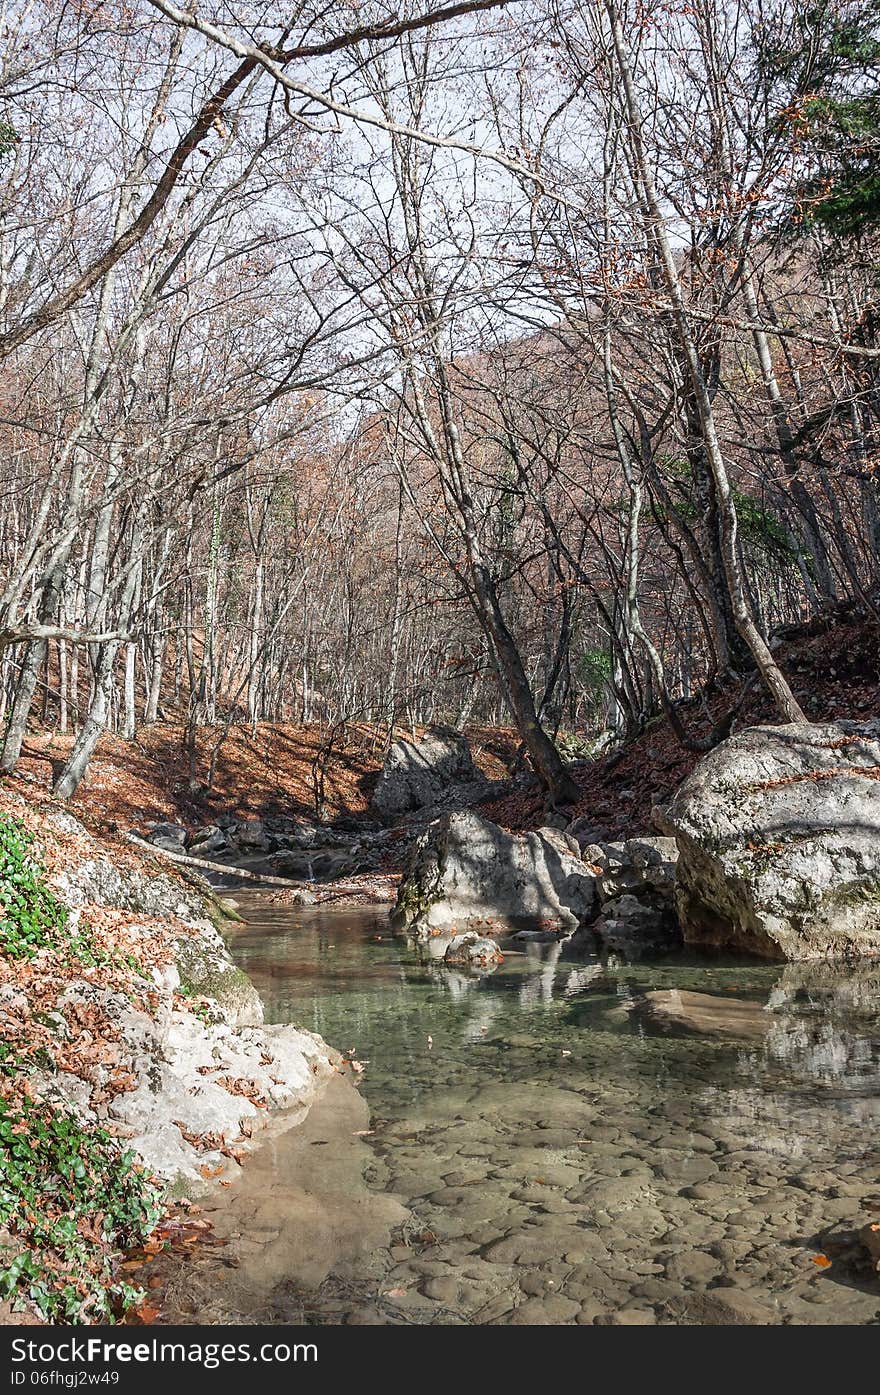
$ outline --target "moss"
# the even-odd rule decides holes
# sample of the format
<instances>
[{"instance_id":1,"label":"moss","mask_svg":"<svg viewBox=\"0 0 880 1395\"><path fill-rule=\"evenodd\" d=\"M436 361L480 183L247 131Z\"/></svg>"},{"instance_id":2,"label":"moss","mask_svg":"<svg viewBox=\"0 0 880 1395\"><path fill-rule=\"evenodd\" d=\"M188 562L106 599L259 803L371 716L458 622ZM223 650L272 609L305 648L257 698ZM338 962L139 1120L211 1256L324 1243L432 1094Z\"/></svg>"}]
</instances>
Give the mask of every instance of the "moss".
<instances>
[{"instance_id":1,"label":"moss","mask_svg":"<svg viewBox=\"0 0 880 1395\"><path fill-rule=\"evenodd\" d=\"M180 989L187 996L203 996L212 997L223 1006L229 1004L252 1000L256 995L256 990L251 980L242 970L234 967L227 969L214 968L192 978L181 972Z\"/></svg>"},{"instance_id":2,"label":"moss","mask_svg":"<svg viewBox=\"0 0 880 1395\"><path fill-rule=\"evenodd\" d=\"M826 903L830 903L840 908L869 906L875 903L880 910L880 879L873 884L860 880L835 886L829 890L825 897Z\"/></svg>"},{"instance_id":3,"label":"moss","mask_svg":"<svg viewBox=\"0 0 880 1395\"><path fill-rule=\"evenodd\" d=\"M228 898L218 895L202 875L184 866L178 866L176 870L182 881L197 891L206 916L220 933L225 935L232 924L243 922L244 918L239 913Z\"/></svg>"},{"instance_id":4,"label":"moss","mask_svg":"<svg viewBox=\"0 0 880 1395\"><path fill-rule=\"evenodd\" d=\"M217 897L216 900L220 913L225 920L242 924L246 923L245 917L239 913L234 903L230 898L222 897Z\"/></svg>"},{"instance_id":5,"label":"moss","mask_svg":"<svg viewBox=\"0 0 880 1395\"><path fill-rule=\"evenodd\" d=\"M431 877L426 876L424 863L419 864L405 876L400 885L393 920L399 924L411 924L425 917L433 905L442 898L442 869L438 859L435 871Z\"/></svg>"},{"instance_id":6,"label":"moss","mask_svg":"<svg viewBox=\"0 0 880 1395\"><path fill-rule=\"evenodd\" d=\"M211 997L229 1017L238 1020L239 1025L245 1025L249 1015L251 1022L260 1022L262 1018L262 1004L256 989L249 977L226 956L225 950L199 935L181 936L177 941L177 966L180 979L180 990L185 997Z\"/></svg>"},{"instance_id":7,"label":"moss","mask_svg":"<svg viewBox=\"0 0 880 1395\"><path fill-rule=\"evenodd\" d=\"M213 895L205 897L206 908L209 919L214 927L226 941L233 925L244 923L244 917L239 914L225 898L221 898Z\"/></svg>"}]
</instances>

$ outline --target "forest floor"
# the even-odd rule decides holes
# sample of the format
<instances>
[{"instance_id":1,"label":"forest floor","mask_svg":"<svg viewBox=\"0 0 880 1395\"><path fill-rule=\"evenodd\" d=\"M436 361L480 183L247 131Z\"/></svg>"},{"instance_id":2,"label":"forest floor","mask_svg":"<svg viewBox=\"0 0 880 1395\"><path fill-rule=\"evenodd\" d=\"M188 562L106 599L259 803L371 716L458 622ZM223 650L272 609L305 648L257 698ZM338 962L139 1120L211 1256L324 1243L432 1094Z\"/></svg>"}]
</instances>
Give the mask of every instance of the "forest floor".
<instances>
[{"instance_id":1,"label":"forest floor","mask_svg":"<svg viewBox=\"0 0 880 1395\"><path fill-rule=\"evenodd\" d=\"M315 817L315 767L326 732L319 724L302 725L259 723L254 735L249 726L232 726L222 741L210 790L204 784L214 746L222 734L220 727L199 728L194 766L196 789L191 788L189 758L183 747L183 731L180 725L158 723L142 729L133 742L107 733L102 739L72 805L76 812L90 815L112 832L141 826L150 821L172 820L191 826L206 825L222 814L246 817ZM368 819L369 803L383 760L387 729L352 723L336 742L326 762L324 777L325 819ZM14 780L46 792L73 739L53 733L30 732ZM506 779L518 745L514 731L476 726L468 728L475 762L486 778L496 781ZM396 735L410 735L409 728L400 727Z\"/></svg>"},{"instance_id":2,"label":"forest floor","mask_svg":"<svg viewBox=\"0 0 880 1395\"><path fill-rule=\"evenodd\" d=\"M203 728L198 731L193 787L180 725L158 724L143 729L133 742L105 735L72 807L108 834L165 818L191 827L211 823L222 813L240 817L315 817L315 769L326 734L319 725L260 724L252 734L250 727ZM858 617L813 622L784 637L775 654L806 714L814 721L880 716L880 629L871 618ZM611 839L650 830L653 806L666 804L701 754L682 746L664 715L623 746L596 761L574 765L573 773L582 793L572 814L590 817ZM369 818L369 801L381 767L386 729L351 723L326 758L324 774L325 820L362 822ZM479 807L484 816L514 831L541 826L546 810L540 785L520 779ZM70 747L71 737L31 732L14 783L25 795L29 784L37 798L46 796L54 769ZM519 745L514 730L472 726L468 731L477 767L493 782L509 779ZM741 685L729 681L678 705L681 722L691 736L703 739L740 699ZM741 706L734 728L775 721L774 709L768 695L754 683ZM212 788L204 784L213 749L222 735Z\"/></svg>"}]
</instances>

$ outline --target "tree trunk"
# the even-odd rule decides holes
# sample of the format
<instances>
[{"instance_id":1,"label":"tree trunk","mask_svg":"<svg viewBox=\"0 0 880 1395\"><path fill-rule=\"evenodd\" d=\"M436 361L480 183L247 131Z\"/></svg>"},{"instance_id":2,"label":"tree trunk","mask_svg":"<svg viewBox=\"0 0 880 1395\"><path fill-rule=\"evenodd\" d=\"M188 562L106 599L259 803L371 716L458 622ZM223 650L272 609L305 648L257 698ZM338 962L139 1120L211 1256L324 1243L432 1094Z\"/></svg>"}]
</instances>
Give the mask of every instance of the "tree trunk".
<instances>
[{"instance_id":1,"label":"tree trunk","mask_svg":"<svg viewBox=\"0 0 880 1395\"><path fill-rule=\"evenodd\" d=\"M700 427L700 432L712 478L718 507L724 567L736 628L752 654L755 664L785 722L805 722L806 718L759 631L749 610L744 591L737 542L737 514L717 433L710 395L701 367L698 349L688 319L677 264L642 139L641 115L631 71L626 56L623 32L614 0L604 0L611 25L615 52L625 96L629 131L650 228L659 249L677 333L686 360Z\"/></svg>"},{"instance_id":2,"label":"tree trunk","mask_svg":"<svg viewBox=\"0 0 880 1395\"><path fill-rule=\"evenodd\" d=\"M533 694L516 644L504 618L491 575L481 560L472 560L471 567L475 591L480 603L482 619L495 650L504 682L507 697L517 728L537 775L556 804L574 804L581 796L581 791L569 772L553 741L549 738L538 720Z\"/></svg>"},{"instance_id":3,"label":"tree trunk","mask_svg":"<svg viewBox=\"0 0 880 1395\"><path fill-rule=\"evenodd\" d=\"M26 646L8 722L0 765L0 771L7 773L14 771L20 755L40 671L48 656L48 644L46 640L36 640ZM59 602L64 582L66 557L64 562L56 563L44 581L38 615L40 624L51 624L57 619Z\"/></svg>"},{"instance_id":4,"label":"tree trunk","mask_svg":"<svg viewBox=\"0 0 880 1395\"><path fill-rule=\"evenodd\" d=\"M59 800L68 800L73 797L85 773L98 741L106 726L114 662L119 646L116 640L100 645L100 651L95 663L93 693L86 719L79 731L67 760L53 787L53 795Z\"/></svg>"}]
</instances>

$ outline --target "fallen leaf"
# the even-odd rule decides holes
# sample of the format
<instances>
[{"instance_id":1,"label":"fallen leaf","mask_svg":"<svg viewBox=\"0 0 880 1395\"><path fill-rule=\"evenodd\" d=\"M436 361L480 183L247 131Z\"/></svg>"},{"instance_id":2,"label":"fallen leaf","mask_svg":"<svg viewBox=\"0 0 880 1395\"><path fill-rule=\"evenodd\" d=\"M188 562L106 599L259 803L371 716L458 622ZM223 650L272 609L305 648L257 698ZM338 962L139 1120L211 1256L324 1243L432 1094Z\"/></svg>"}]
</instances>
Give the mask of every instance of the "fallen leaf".
<instances>
[{"instance_id":1,"label":"fallen leaf","mask_svg":"<svg viewBox=\"0 0 880 1395\"><path fill-rule=\"evenodd\" d=\"M825 1269L831 1266L832 1262L825 1254L820 1254L812 1257L812 1263L819 1268Z\"/></svg>"},{"instance_id":2,"label":"fallen leaf","mask_svg":"<svg viewBox=\"0 0 880 1395\"><path fill-rule=\"evenodd\" d=\"M134 1309L135 1315L140 1323L147 1325L155 1321L160 1314L160 1309L156 1306L146 1302Z\"/></svg>"}]
</instances>

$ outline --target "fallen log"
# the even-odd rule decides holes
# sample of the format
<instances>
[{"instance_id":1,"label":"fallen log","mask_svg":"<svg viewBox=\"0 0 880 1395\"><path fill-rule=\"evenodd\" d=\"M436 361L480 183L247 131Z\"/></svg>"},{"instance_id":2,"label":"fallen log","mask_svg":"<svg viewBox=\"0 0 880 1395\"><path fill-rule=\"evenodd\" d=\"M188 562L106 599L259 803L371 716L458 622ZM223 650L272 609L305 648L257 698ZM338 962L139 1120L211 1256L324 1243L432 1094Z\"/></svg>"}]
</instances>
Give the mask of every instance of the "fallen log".
<instances>
[{"instance_id":1,"label":"fallen log","mask_svg":"<svg viewBox=\"0 0 880 1395\"><path fill-rule=\"evenodd\" d=\"M215 875L226 873L238 879L268 886L301 889L302 883L291 879L254 872L250 870L226 864L217 863L185 853L174 853L158 847L130 832L127 836L128 841L160 858L163 858L178 866L210 871Z\"/></svg>"}]
</instances>

